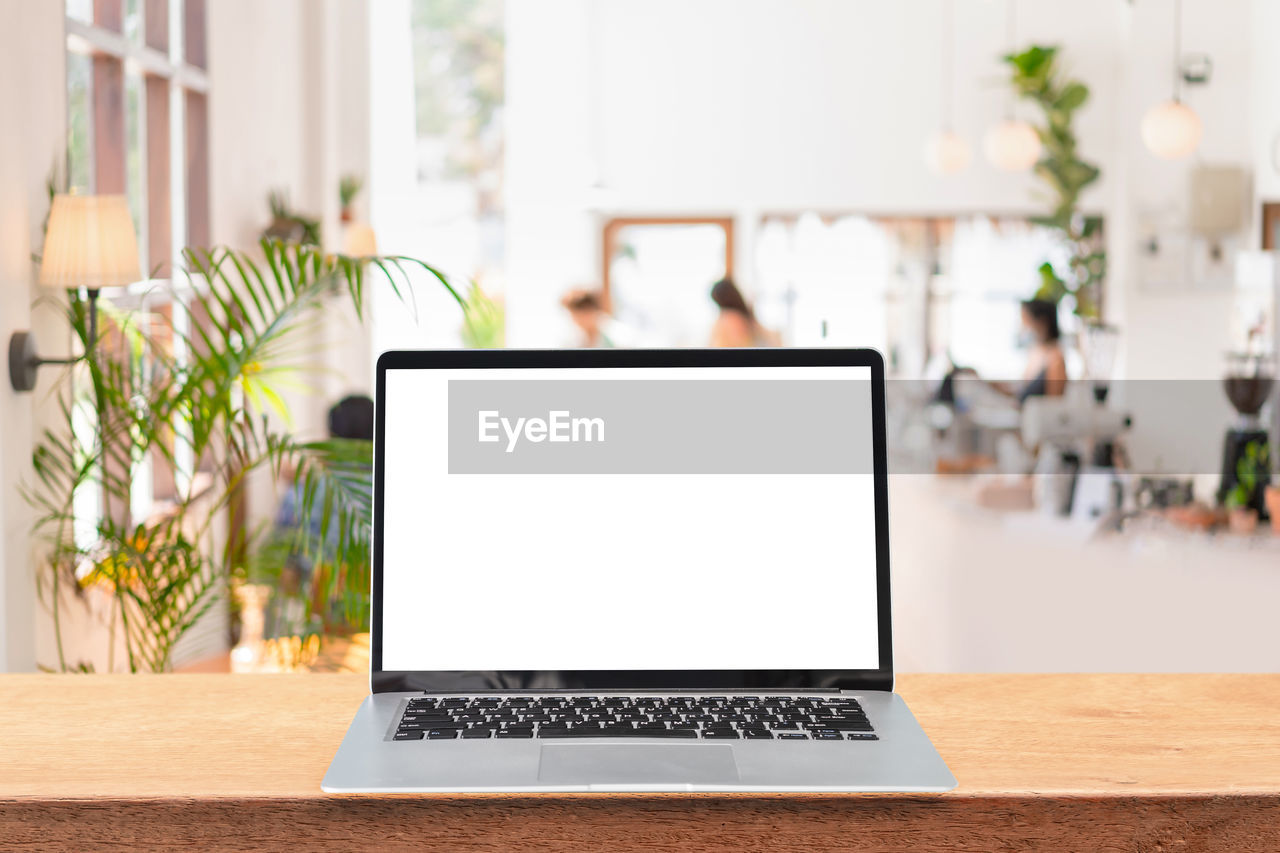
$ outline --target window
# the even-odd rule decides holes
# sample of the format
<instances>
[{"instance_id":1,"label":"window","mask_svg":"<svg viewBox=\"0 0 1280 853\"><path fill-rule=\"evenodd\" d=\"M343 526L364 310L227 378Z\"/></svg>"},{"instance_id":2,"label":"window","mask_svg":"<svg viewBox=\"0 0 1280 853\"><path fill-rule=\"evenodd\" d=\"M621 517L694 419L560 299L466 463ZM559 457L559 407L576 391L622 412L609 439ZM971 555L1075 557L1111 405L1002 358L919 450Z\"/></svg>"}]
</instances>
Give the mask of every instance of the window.
<instances>
[{"instance_id":1,"label":"window","mask_svg":"<svg viewBox=\"0 0 1280 853\"><path fill-rule=\"evenodd\" d=\"M603 225L601 283L604 300L614 317L632 332L637 343L655 346L705 346L717 314L708 294L712 283L734 273L734 232L732 219L705 217L612 218Z\"/></svg>"},{"instance_id":2,"label":"window","mask_svg":"<svg viewBox=\"0 0 1280 853\"><path fill-rule=\"evenodd\" d=\"M755 296L757 313L764 324L780 331L787 344L803 346L870 346L884 352L894 373L910 376L924 375L931 363L945 357L994 377L1019 377L1025 359L1018 349L1019 301L1033 295L1038 284L1037 267L1047 259L1060 271L1067 270L1067 249L1055 232L1018 217L967 216L955 217L882 217L857 214L821 215L811 212L796 216L766 216L760 227L754 253L759 287Z\"/></svg>"},{"instance_id":3,"label":"window","mask_svg":"<svg viewBox=\"0 0 1280 853\"><path fill-rule=\"evenodd\" d=\"M66 28L68 105L68 145L64 190L98 194L125 194L134 219L144 278L170 278L177 272L184 246L209 246L208 90L205 0L66 0ZM130 507L103 507L99 495L77 495L77 518L89 522L106 511L139 519L151 514L157 502L173 495L192 475L190 460L183 471L171 472L149 459L136 459ZM152 317L161 325L189 323L181 305L171 304L144 282L123 292L103 296ZM86 435L92 435L97 416L89 412L82 420ZM108 336L102 346L122 345Z\"/></svg>"},{"instance_id":4,"label":"window","mask_svg":"<svg viewBox=\"0 0 1280 853\"><path fill-rule=\"evenodd\" d=\"M426 258L458 282L474 281L492 298L500 301L504 290L505 244L504 196L505 0L413 0L404 4L370 3L371 38L378 47L372 55L370 206L380 252ZM387 349L459 345L464 320L455 302L421 270L408 273L414 285L410 309L388 288L370 289L371 341L374 354ZM412 133L412 149L403 144Z\"/></svg>"}]
</instances>

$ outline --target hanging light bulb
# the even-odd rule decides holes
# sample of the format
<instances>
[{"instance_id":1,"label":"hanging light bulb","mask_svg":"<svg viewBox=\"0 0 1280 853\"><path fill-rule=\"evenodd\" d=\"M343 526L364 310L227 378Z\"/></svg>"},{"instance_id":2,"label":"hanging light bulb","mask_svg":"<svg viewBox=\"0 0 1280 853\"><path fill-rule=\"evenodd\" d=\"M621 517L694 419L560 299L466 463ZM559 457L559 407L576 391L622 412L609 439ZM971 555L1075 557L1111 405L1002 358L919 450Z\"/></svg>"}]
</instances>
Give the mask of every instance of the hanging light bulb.
<instances>
[{"instance_id":1,"label":"hanging light bulb","mask_svg":"<svg viewBox=\"0 0 1280 853\"><path fill-rule=\"evenodd\" d=\"M1032 167L1039 158L1041 143L1037 132L1025 121L1010 118L1002 121L989 130L984 139L984 151L988 160L998 168L1011 172L1024 171Z\"/></svg>"},{"instance_id":2,"label":"hanging light bulb","mask_svg":"<svg viewBox=\"0 0 1280 853\"><path fill-rule=\"evenodd\" d=\"M1203 133L1202 121L1194 110L1177 100L1170 100L1152 107L1144 116L1141 126L1142 139L1147 148L1158 157L1171 160L1184 158L1194 152L1200 143Z\"/></svg>"},{"instance_id":3,"label":"hanging light bulb","mask_svg":"<svg viewBox=\"0 0 1280 853\"><path fill-rule=\"evenodd\" d=\"M926 161L932 170L939 174L947 175L961 172L969 165L971 158L969 144L960 136L951 130L943 130L927 144L925 152Z\"/></svg>"},{"instance_id":4,"label":"hanging light bulb","mask_svg":"<svg viewBox=\"0 0 1280 853\"><path fill-rule=\"evenodd\" d=\"M925 145L925 159L930 168L938 174L949 175L962 171L969 165L971 157L968 143L952 129L952 85L954 77L953 58L953 17L952 0L943 0L942 19L942 92L944 123L943 129Z\"/></svg>"},{"instance_id":5,"label":"hanging light bulb","mask_svg":"<svg viewBox=\"0 0 1280 853\"><path fill-rule=\"evenodd\" d=\"M1199 116L1179 99L1179 91L1181 80L1181 0L1175 0L1174 15L1174 53L1175 77L1173 95L1171 99L1154 106L1144 115L1141 126L1141 136L1146 147L1158 157L1172 160L1187 157L1197 149L1203 134L1203 125Z\"/></svg>"},{"instance_id":6,"label":"hanging light bulb","mask_svg":"<svg viewBox=\"0 0 1280 853\"><path fill-rule=\"evenodd\" d=\"M983 146L986 157L996 167L1010 172L1024 171L1032 167L1039 158L1041 144L1038 133L1026 122L1013 117L1014 105L1010 95L1005 119L990 129L985 136ZM1017 53L1016 0L1006 0L1008 49L1010 54Z\"/></svg>"}]
</instances>

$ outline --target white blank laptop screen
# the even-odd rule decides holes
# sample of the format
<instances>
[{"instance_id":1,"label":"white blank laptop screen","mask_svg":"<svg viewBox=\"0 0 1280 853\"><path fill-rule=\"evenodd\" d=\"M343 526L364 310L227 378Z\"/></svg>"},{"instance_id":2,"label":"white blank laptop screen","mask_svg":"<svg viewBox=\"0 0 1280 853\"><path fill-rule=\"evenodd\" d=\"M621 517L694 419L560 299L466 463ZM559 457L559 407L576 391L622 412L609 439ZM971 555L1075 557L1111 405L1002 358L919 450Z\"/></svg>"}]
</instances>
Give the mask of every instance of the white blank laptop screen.
<instances>
[{"instance_id":1,"label":"white blank laptop screen","mask_svg":"<svg viewBox=\"0 0 1280 853\"><path fill-rule=\"evenodd\" d=\"M510 369L388 369L385 381L385 476L383 510L383 669L395 671L581 670L876 669L879 664L870 368L842 367Z\"/></svg>"}]
</instances>

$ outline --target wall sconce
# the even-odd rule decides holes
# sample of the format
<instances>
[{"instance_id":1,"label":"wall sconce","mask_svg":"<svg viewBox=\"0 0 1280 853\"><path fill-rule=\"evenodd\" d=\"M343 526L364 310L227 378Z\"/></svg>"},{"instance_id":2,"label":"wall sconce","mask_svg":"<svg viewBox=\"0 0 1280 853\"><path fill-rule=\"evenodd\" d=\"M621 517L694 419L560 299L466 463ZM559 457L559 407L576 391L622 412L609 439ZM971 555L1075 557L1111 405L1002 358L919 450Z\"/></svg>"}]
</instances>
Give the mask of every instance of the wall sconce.
<instances>
[{"instance_id":1,"label":"wall sconce","mask_svg":"<svg viewBox=\"0 0 1280 853\"><path fill-rule=\"evenodd\" d=\"M89 300L89 350L81 357L50 359L38 357L33 335L28 331L14 332L9 341L9 375L13 390L21 392L34 390L38 368L45 364L71 364L88 357L97 340L97 298L101 288L123 286L140 279L137 241L126 198L121 195L87 196L58 194L54 197L47 226L39 279L41 286L62 291L86 287Z\"/></svg>"}]
</instances>

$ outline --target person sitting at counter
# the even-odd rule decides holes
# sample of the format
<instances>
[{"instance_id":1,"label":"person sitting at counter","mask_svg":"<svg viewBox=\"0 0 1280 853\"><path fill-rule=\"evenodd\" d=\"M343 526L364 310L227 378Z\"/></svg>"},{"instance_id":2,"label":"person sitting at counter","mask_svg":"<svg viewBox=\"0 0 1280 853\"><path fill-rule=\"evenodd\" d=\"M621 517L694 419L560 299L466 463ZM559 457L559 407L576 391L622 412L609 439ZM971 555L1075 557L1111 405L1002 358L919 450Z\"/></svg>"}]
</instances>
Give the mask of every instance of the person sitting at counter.
<instances>
[{"instance_id":1,"label":"person sitting at counter","mask_svg":"<svg viewBox=\"0 0 1280 853\"><path fill-rule=\"evenodd\" d=\"M1025 339L1029 349L1027 365L1021 383L987 380L985 384L1009 397L1015 398L1020 406L1027 398L1041 396L1055 397L1064 395L1067 377L1056 304L1047 300L1033 299L1021 302L1021 339ZM933 398L937 402L953 405L957 404L956 381L965 378L980 378L974 368L957 365L953 362Z\"/></svg>"},{"instance_id":2,"label":"person sitting at counter","mask_svg":"<svg viewBox=\"0 0 1280 853\"><path fill-rule=\"evenodd\" d=\"M1011 397L1015 397L1020 405L1028 398L1042 396L1055 397L1064 395L1067 378L1065 359L1061 343L1061 333L1058 321L1058 306L1053 301L1032 299L1021 302L1021 316L1022 330L1019 339L1025 339L1029 347L1028 359L1022 380L1019 384L1004 382L990 382L991 386Z\"/></svg>"},{"instance_id":3,"label":"person sitting at counter","mask_svg":"<svg viewBox=\"0 0 1280 853\"><path fill-rule=\"evenodd\" d=\"M1021 386L1017 390L1016 395L1020 404L1032 396L1061 396L1064 392L1067 379L1065 359L1061 343L1057 304L1048 300L1032 299L1021 302L1021 318L1023 333L1029 338L1030 348L1028 361Z\"/></svg>"}]
</instances>

